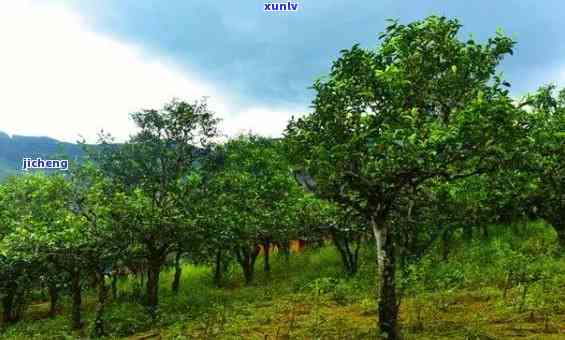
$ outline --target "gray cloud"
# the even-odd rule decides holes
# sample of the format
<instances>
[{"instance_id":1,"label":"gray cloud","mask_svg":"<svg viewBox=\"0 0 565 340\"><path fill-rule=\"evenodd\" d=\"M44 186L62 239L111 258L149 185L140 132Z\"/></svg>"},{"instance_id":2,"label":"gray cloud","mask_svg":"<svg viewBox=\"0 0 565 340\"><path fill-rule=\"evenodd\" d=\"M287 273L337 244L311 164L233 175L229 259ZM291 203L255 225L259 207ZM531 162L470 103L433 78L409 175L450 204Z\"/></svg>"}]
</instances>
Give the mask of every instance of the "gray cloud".
<instances>
[{"instance_id":1,"label":"gray cloud","mask_svg":"<svg viewBox=\"0 0 565 340\"><path fill-rule=\"evenodd\" d=\"M562 37L565 2L561 0L540 0L500 1L485 0L465 1L429 0L416 1L316 0L298 1L300 6L298 13L263 13L263 2L254 0L229 1L189 0L150 1L130 0L83 0L70 2L86 19L91 28L143 46L148 52L169 57L179 64L196 71L203 77L230 91L244 105L251 103L265 105L308 105L314 94L308 89L314 79L327 73L332 62L338 55L338 51L358 42L367 47L377 46L377 34L384 30L386 18L398 18L404 22L423 18L431 14L440 14L459 18L464 26L463 35L471 33L480 40L488 39L499 27L519 41L515 55L504 61L501 70L513 85L513 93L518 95L536 88L542 83L560 80L557 71L565 65L565 41Z\"/></svg>"}]
</instances>

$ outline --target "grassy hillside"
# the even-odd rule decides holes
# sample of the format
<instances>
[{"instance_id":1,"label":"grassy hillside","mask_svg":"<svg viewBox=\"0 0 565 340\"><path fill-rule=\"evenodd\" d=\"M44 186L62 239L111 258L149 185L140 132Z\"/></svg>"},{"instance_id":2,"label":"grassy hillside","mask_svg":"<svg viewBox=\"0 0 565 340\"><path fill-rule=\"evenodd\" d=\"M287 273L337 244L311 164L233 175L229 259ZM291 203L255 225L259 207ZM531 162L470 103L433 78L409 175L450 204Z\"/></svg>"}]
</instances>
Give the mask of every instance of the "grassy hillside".
<instances>
[{"instance_id":1,"label":"grassy hillside","mask_svg":"<svg viewBox=\"0 0 565 340\"><path fill-rule=\"evenodd\" d=\"M163 273L160 314L155 324L151 322L145 309L139 303L143 289L139 278L129 277L119 282L117 296L108 306L105 322L110 338L149 339L373 339L376 334L375 277L372 244L368 243L362 253L363 264L358 275L350 279L343 274L338 254L331 245L291 256L288 261L282 256L274 256L271 274L258 273L255 285L245 288L240 270L234 266L229 272L227 288L213 287L210 267L185 264L181 283L182 287L178 297L171 293L172 270ZM491 226L490 240L465 243L461 239L446 263L433 248L422 260L399 273L400 291L403 297L401 307L401 324L406 339L564 339L565 333L565 259L558 257L555 236L551 228L539 223L511 226ZM60 317L47 318L48 304L43 296L35 296L35 301L24 320L6 330L2 339L63 339L80 335L71 331L68 320L69 301L65 301ZM95 306L94 292L89 292L86 301L86 336L91 329ZM531 279L519 282L508 280L510 274L522 271ZM257 271L263 267L258 260Z\"/></svg>"}]
</instances>

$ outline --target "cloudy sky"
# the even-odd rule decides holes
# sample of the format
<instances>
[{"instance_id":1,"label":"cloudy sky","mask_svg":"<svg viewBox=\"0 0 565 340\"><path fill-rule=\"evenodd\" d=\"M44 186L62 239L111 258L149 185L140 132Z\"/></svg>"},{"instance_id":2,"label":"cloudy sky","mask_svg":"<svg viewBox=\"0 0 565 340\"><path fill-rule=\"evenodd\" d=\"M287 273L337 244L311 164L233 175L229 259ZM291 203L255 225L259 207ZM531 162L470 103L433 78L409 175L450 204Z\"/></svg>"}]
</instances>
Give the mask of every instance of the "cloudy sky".
<instances>
[{"instance_id":1,"label":"cloudy sky","mask_svg":"<svg viewBox=\"0 0 565 340\"><path fill-rule=\"evenodd\" d=\"M101 128L122 140L135 131L127 114L142 108L157 108L173 97L192 100L207 96L209 104L223 120L222 129L228 136L249 130L269 136L280 135L289 117L307 112L314 93L307 89L315 79L327 73L339 50L358 42L365 47L376 47L378 33L383 31L386 18L397 18L406 23L434 13L459 18L464 26L463 34L484 40L500 28L518 41L515 55L505 61L500 69L512 84L513 94L517 96L550 82L565 85L565 40L563 36L565 17L565 0L477 0L471 1L435 0L298 0L299 10L295 13L263 13L263 1L251 0L36 0L0 0L0 130L11 134L48 136L67 141L75 141L81 136L92 142Z\"/></svg>"}]
</instances>

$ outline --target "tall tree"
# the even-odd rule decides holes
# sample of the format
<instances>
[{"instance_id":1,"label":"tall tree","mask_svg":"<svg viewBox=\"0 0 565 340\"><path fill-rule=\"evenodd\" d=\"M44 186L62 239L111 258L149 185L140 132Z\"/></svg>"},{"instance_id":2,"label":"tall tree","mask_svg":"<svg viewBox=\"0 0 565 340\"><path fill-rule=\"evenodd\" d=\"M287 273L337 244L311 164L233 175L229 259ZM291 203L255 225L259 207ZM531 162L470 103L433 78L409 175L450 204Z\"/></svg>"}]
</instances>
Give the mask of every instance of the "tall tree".
<instances>
[{"instance_id":1,"label":"tall tree","mask_svg":"<svg viewBox=\"0 0 565 340\"><path fill-rule=\"evenodd\" d=\"M228 142L216 151L222 160L220 171L215 178L213 186L216 197L214 206L223 215L224 231L230 235L231 242L230 247L234 252L235 258L241 266L247 285L252 282L254 274L254 265L262 246L266 256L271 243L279 241L291 234L293 220L287 217L292 213L293 203L301 191L291 175L290 166L286 158L279 141L251 135L238 137ZM265 257L265 268L268 272L268 257ZM220 236L225 237L225 233Z\"/></svg>"},{"instance_id":2,"label":"tall tree","mask_svg":"<svg viewBox=\"0 0 565 340\"><path fill-rule=\"evenodd\" d=\"M384 337L397 340L400 336L397 322L398 312L395 279L395 259L396 245L391 215L403 209L423 184L430 180L453 180L495 170L500 163L511 163L511 142L518 133L514 123L517 110L509 97L503 81L495 73L497 66L505 54L511 54L514 42L500 33L482 45L472 40L462 41L457 36L462 25L456 20L433 16L405 25L392 21L380 38L382 44L375 50L365 50L356 45L343 53L334 63L329 77L315 82L314 88L317 93L311 114L290 122L286 133L291 153L301 172L307 173L320 196L354 208L371 222L376 244L379 279L379 326Z\"/></svg>"},{"instance_id":3,"label":"tall tree","mask_svg":"<svg viewBox=\"0 0 565 340\"><path fill-rule=\"evenodd\" d=\"M90 240L84 231L85 223L81 216L75 214L70 204L70 197L72 192L70 183L61 175L47 176L40 173L18 177L14 180L12 188L14 192L15 204L24 211L12 222L17 226L12 233L5 238L5 245L16 258L32 260L53 264L57 269L68 273L72 298L72 304L71 319L73 328L78 329L82 328L83 322L81 314L82 302L82 287L87 268L84 255L88 248Z\"/></svg>"},{"instance_id":4,"label":"tall tree","mask_svg":"<svg viewBox=\"0 0 565 340\"><path fill-rule=\"evenodd\" d=\"M148 278L147 283L147 302L151 314L155 315L158 304L159 276L168 255L179 249L179 240L186 241L186 235L190 235L190 227L194 225L184 206L194 188L190 181L191 172L198 166L197 160L200 155L210 149L218 134L217 126L218 121L208 107L205 101L189 103L183 101L173 100L160 110L143 110L130 115L140 130L127 143L116 146L108 136L102 136L101 140L103 147L91 155L105 174L112 178L116 185L120 185L124 194L123 207L116 216L120 218L123 231L134 239L135 254L146 261Z\"/></svg>"},{"instance_id":5,"label":"tall tree","mask_svg":"<svg viewBox=\"0 0 565 340\"><path fill-rule=\"evenodd\" d=\"M69 197L69 205L74 214L81 218L83 225L81 229L85 239L80 254L87 274L94 276L97 293L97 303L93 331L94 337L99 337L104 335L103 315L108 291L106 280L107 275L116 269L117 265L120 261L129 257L130 240L122 234L116 220L113 208L118 203L115 198L119 193L109 178L103 176L102 172L91 162L86 162L78 166L73 167L70 178L71 191Z\"/></svg>"},{"instance_id":6,"label":"tall tree","mask_svg":"<svg viewBox=\"0 0 565 340\"><path fill-rule=\"evenodd\" d=\"M556 86L550 85L541 87L535 94L528 96L522 105L531 108L528 123L531 127L526 139L530 142L524 152L530 154L528 168L516 175L512 177L521 179L522 196L526 196L533 214L544 219L553 226L557 234L560 246L565 250L565 88L555 94ZM528 181L523 181L525 176Z\"/></svg>"}]
</instances>

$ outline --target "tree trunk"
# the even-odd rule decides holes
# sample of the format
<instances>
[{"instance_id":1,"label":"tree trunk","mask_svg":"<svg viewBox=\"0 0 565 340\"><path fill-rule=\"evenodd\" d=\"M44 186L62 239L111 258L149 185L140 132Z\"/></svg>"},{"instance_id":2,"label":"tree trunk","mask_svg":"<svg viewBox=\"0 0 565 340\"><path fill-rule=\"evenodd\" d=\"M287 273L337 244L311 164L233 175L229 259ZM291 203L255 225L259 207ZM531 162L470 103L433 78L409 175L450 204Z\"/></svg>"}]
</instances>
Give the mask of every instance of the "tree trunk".
<instances>
[{"instance_id":1,"label":"tree trunk","mask_svg":"<svg viewBox=\"0 0 565 340\"><path fill-rule=\"evenodd\" d=\"M246 285L250 285L252 283L254 275L254 265L257 257L260 251L260 247L255 246L253 250L249 249L249 247L241 247L236 250L236 256L242 268L245 280Z\"/></svg>"},{"instance_id":2,"label":"tree trunk","mask_svg":"<svg viewBox=\"0 0 565 340\"><path fill-rule=\"evenodd\" d=\"M359 261L358 262L360 248L361 248L362 239L360 237L356 242L356 246L355 251L353 257L353 261L354 265L353 270L353 275L357 273L358 269L358 265Z\"/></svg>"},{"instance_id":3,"label":"tree trunk","mask_svg":"<svg viewBox=\"0 0 565 340\"><path fill-rule=\"evenodd\" d=\"M118 292L117 291L117 286L118 276L115 272L113 275L112 273L111 283L111 287L112 299L115 300L117 299Z\"/></svg>"},{"instance_id":4,"label":"tree trunk","mask_svg":"<svg viewBox=\"0 0 565 340\"><path fill-rule=\"evenodd\" d=\"M161 269L161 265L160 261L150 261L148 268L147 287L147 300L150 314L154 319L156 316L158 304L159 278Z\"/></svg>"},{"instance_id":5,"label":"tree trunk","mask_svg":"<svg viewBox=\"0 0 565 340\"><path fill-rule=\"evenodd\" d=\"M488 228L487 224L482 224L481 227L481 239L483 240L487 240L489 236L488 229Z\"/></svg>"},{"instance_id":6,"label":"tree trunk","mask_svg":"<svg viewBox=\"0 0 565 340\"><path fill-rule=\"evenodd\" d=\"M468 225L465 225L463 228L463 236L465 241L471 241L473 237L473 233L472 226Z\"/></svg>"},{"instance_id":7,"label":"tree trunk","mask_svg":"<svg viewBox=\"0 0 565 340\"><path fill-rule=\"evenodd\" d=\"M221 249L217 249L219 250L216 253L215 265L214 274L214 282L217 287L221 287L222 285L222 273L223 268L222 267L222 263L221 259L222 255Z\"/></svg>"},{"instance_id":8,"label":"tree trunk","mask_svg":"<svg viewBox=\"0 0 565 340\"><path fill-rule=\"evenodd\" d=\"M48 287L48 291L50 299L50 304L49 315L50 317L54 317L57 313L57 307L59 295L59 292L57 287L55 283L51 283Z\"/></svg>"},{"instance_id":9,"label":"tree trunk","mask_svg":"<svg viewBox=\"0 0 565 340\"><path fill-rule=\"evenodd\" d=\"M558 221L554 221L552 224L557 234L559 244L561 248L561 249L565 249L565 223Z\"/></svg>"},{"instance_id":10,"label":"tree trunk","mask_svg":"<svg viewBox=\"0 0 565 340\"><path fill-rule=\"evenodd\" d=\"M146 271L144 270L139 273L139 279L140 285L142 288L145 284L146 285L145 277L146 275ZM148 268L147 271L149 270Z\"/></svg>"},{"instance_id":11,"label":"tree trunk","mask_svg":"<svg viewBox=\"0 0 565 340\"><path fill-rule=\"evenodd\" d=\"M290 241L284 241L279 243L280 247L279 248L284 257L285 261L286 262L288 263L290 259Z\"/></svg>"},{"instance_id":12,"label":"tree trunk","mask_svg":"<svg viewBox=\"0 0 565 340\"><path fill-rule=\"evenodd\" d=\"M80 270L74 269L71 273L71 282L72 304L72 317L71 315L72 323L72 328L76 330L77 329L81 329L83 325L81 317L81 305L82 303Z\"/></svg>"},{"instance_id":13,"label":"tree trunk","mask_svg":"<svg viewBox=\"0 0 565 340\"><path fill-rule=\"evenodd\" d=\"M13 322L15 318L14 317L14 307L15 293L14 289L9 289L11 290L7 290L5 295L2 300L3 314L3 323L6 324Z\"/></svg>"},{"instance_id":14,"label":"tree trunk","mask_svg":"<svg viewBox=\"0 0 565 340\"><path fill-rule=\"evenodd\" d=\"M252 283L254 275L254 268L248 263L247 263L242 266L244 266L243 268L245 280L245 284L248 285L249 285Z\"/></svg>"},{"instance_id":15,"label":"tree trunk","mask_svg":"<svg viewBox=\"0 0 565 340\"><path fill-rule=\"evenodd\" d=\"M334 244L338 250L340 254L340 256L342 260L343 265L348 275L351 275L351 265L349 255L346 249L336 237L334 237Z\"/></svg>"},{"instance_id":16,"label":"tree trunk","mask_svg":"<svg viewBox=\"0 0 565 340\"><path fill-rule=\"evenodd\" d=\"M266 240L263 245L264 255L264 272L266 273L270 273L270 241Z\"/></svg>"},{"instance_id":17,"label":"tree trunk","mask_svg":"<svg viewBox=\"0 0 565 340\"><path fill-rule=\"evenodd\" d=\"M558 232L558 238L559 244L562 249L565 249L565 228Z\"/></svg>"},{"instance_id":18,"label":"tree trunk","mask_svg":"<svg viewBox=\"0 0 565 340\"><path fill-rule=\"evenodd\" d=\"M442 257L443 261L447 261L450 251L450 242L451 240L450 229L448 228L442 232Z\"/></svg>"},{"instance_id":19,"label":"tree trunk","mask_svg":"<svg viewBox=\"0 0 565 340\"><path fill-rule=\"evenodd\" d=\"M105 281L104 273L100 271L97 275L98 297L94 325L93 333L94 337L101 337L105 334L104 330L103 315L106 302L107 294L107 289Z\"/></svg>"},{"instance_id":20,"label":"tree trunk","mask_svg":"<svg viewBox=\"0 0 565 340\"><path fill-rule=\"evenodd\" d=\"M332 232L332 239L335 246L339 252L346 272L348 276L353 276L357 273L358 263L358 254L360 246L360 242L359 239L356 243L355 250L352 250L350 245L351 243L350 239L343 237L338 236L336 232Z\"/></svg>"},{"instance_id":21,"label":"tree trunk","mask_svg":"<svg viewBox=\"0 0 565 340\"><path fill-rule=\"evenodd\" d=\"M377 251L378 278L379 284L378 311L378 318L380 330L383 337L388 340L395 340L400 339L400 335L398 327L398 306L396 294L394 242L387 223L382 222L377 224L373 219L373 231L375 236Z\"/></svg>"},{"instance_id":22,"label":"tree trunk","mask_svg":"<svg viewBox=\"0 0 565 340\"><path fill-rule=\"evenodd\" d=\"M182 253L180 251L176 253L175 260L175 268L174 279L172 283L172 291L174 294L178 294L180 285L180 280L182 272L182 267L180 262Z\"/></svg>"}]
</instances>

